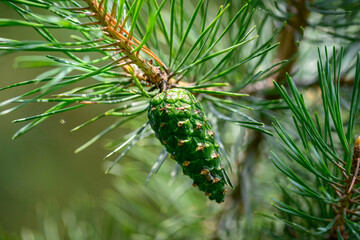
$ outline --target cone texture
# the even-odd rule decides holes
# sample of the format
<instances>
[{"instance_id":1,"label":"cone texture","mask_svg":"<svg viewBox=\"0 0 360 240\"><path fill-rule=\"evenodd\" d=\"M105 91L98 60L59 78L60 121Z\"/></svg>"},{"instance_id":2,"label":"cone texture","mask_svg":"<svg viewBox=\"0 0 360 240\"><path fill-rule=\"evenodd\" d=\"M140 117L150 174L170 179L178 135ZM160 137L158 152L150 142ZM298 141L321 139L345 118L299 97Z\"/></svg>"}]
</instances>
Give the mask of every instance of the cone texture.
<instances>
[{"instance_id":1,"label":"cone texture","mask_svg":"<svg viewBox=\"0 0 360 240\"><path fill-rule=\"evenodd\" d=\"M210 200L214 200L219 203L224 202L224 195L226 191L224 188L225 182L222 166L220 164L220 156L218 150L218 145L215 144L214 133L205 116L203 109L197 99L189 92L183 89L174 88L158 94L151 100L148 112L148 116L152 128L155 132L156 136L165 147L173 159L177 161L183 169L183 173L194 180L193 186L196 186L208 196Z\"/></svg>"}]
</instances>

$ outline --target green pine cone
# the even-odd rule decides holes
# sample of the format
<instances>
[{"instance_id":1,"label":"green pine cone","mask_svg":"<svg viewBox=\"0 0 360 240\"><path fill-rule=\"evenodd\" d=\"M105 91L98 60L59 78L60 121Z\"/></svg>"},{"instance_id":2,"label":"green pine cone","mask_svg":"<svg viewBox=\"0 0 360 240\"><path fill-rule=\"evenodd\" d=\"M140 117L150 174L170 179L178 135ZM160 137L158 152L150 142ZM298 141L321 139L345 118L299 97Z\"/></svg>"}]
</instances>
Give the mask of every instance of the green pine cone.
<instances>
[{"instance_id":1,"label":"green pine cone","mask_svg":"<svg viewBox=\"0 0 360 240\"><path fill-rule=\"evenodd\" d=\"M150 105L148 111L148 116L152 128L155 132L156 136L175 160L179 163L183 170L183 174L190 176L194 181L193 185L196 186L208 196L210 200L214 200L219 203L224 202L224 195L226 191L224 188L225 183L225 178L220 161L220 157L217 144L215 144L214 133L211 128L204 113L203 109L199 102L191 93L186 90L177 88L174 88L158 94L150 101Z\"/></svg>"}]
</instances>

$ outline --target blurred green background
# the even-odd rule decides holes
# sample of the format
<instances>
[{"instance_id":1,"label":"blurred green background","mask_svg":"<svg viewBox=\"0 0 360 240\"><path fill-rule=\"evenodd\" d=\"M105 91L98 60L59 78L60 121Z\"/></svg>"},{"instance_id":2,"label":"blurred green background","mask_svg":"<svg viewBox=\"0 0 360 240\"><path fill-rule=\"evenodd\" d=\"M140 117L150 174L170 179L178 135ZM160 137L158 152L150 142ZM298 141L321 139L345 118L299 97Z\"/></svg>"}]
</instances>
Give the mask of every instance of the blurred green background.
<instances>
[{"instance_id":1,"label":"blurred green background","mask_svg":"<svg viewBox=\"0 0 360 240\"><path fill-rule=\"evenodd\" d=\"M93 111L100 110L104 106L92 106L92 111L83 109L51 118L44 122L41 127L34 129L27 134L13 141L11 136L26 123L10 123L15 119L40 113L46 105L38 106L31 105L9 114L0 117L0 146L1 151L0 160L0 227L7 232L19 232L21 228L25 226L31 228L36 226L36 210L39 205L51 202L60 208L67 207L75 196L89 195L93 199L100 199L104 190L111 187L111 175L105 175L102 158L109 152L103 148L104 144L96 144L82 153L74 154L75 149L104 128L101 124L93 125L90 129L86 128L80 132L70 133L72 128L95 115ZM18 54L13 54L0 57L0 88L14 83L31 79L43 72L45 68L31 69L16 69L13 63ZM30 39L39 38L32 28L1 28L0 37L4 37L16 39ZM0 4L0 16L4 18L18 18L17 14L4 4ZM25 93L26 87L3 91L0 96L0 101L13 97L20 91Z\"/></svg>"}]
</instances>

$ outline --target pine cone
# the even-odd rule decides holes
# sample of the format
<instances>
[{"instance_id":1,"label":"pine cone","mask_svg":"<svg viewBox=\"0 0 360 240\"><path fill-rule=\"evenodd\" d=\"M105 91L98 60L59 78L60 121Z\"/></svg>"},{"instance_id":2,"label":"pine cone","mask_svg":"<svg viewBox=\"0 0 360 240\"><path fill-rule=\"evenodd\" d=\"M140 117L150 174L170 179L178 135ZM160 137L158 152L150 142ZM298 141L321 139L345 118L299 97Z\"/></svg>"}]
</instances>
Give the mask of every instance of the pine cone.
<instances>
[{"instance_id":1,"label":"pine cone","mask_svg":"<svg viewBox=\"0 0 360 240\"><path fill-rule=\"evenodd\" d=\"M148 112L148 116L152 128L155 132L156 136L171 155L171 158L177 161L183 169L183 173L194 180L193 185L196 186L208 196L210 200L214 200L219 203L224 202L224 195L226 191L224 188L225 183L225 177L222 168L217 143L215 145L214 134L208 122L203 109L199 102L191 93L186 90L177 88L174 88L158 94L151 100Z\"/></svg>"}]
</instances>

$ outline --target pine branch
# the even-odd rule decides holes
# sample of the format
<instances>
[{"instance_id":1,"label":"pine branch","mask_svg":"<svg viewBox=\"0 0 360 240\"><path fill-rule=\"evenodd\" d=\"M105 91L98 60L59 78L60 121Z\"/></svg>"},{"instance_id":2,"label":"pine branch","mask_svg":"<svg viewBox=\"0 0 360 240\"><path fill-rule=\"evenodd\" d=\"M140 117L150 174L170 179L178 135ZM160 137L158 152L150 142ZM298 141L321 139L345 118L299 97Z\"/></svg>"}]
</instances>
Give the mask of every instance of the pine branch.
<instances>
[{"instance_id":1,"label":"pine branch","mask_svg":"<svg viewBox=\"0 0 360 240\"><path fill-rule=\"evenodd\" d=\"M268 54L277 46L271 44L279 30L260 46L255 49L238 64L234 53L256 39L255 28L250 26L252 16L257 5L242 5L233 17L229 12L229 0L225 6L220 6L216 16L207 24L207 12L210 11L209 2L200 1L185 29L184 15L189 15L189 9L182 8L183 12L179 15L174 14L175 6L184 4L171 0L170 9L170 31L164 21L163 14L166 0L159 5L156 1L149 2L147 9L143 5L143 1L139 0L131 2L122 0L117 1L87 0L83 2L69 1L6 1L1 1L10 6L19 13L23 20L3 19L1 25L10 27L21 26L33 27L46 41L22 41L7 39L2 39L0 46L1 53L7 54L19 51L50 51L64 53L66 57L54 56L47 56L50 61L36 57L18 58L18 66L35 67L41 64L55 67L38 78L2 88L1 90L38 83L44 84L26 93L2 102L0 106L4 107L11 103L20 103L15 107L0 112L6 114L30 103L59 103L56 106L43 113L16 120L17 122L33 120L14 135L14 139L25 133L52 115L95 104L121 104L128 105L141 96L152 97L154 88L164 89L174 87L185 87L195 94L200 95L210 94L216 96L207 100L210 104L219 101L225 97L245 96L228 84L216 83L217 79L226 75L234 75L241 65ZM171 49L168 67L158 56L166 56L159 48L156 54L149 47L161 45L158 38L151 34L155 31L162 31ZM115 115L130 119L140 115L142 111L124 112L116 112L124 107L113 108L81 125L78 129L100 119L105 116ZM73 36L71 41L59 42L48 29L66 29L78 31L83 37ZM270 133L254 121L238 121L225 116L222 120L238 123L242 126L259 130L269 134ZM77 56L78 53L95 53L99 53L102 57L86 61ZM81 81L85 83L82 87L74 89L66 93L59 92L64 88ZM271 70L272 66L247 80L243 87L256 80L261 75ZM250 118L239 111L228 107L222 107L224 113L236 112ZM37 8L48 10L49 15L37 15ZM86 86L85 79L94 78L98 83ZM216 67L206 74L203 72L216 61ZM204 77L191 83L191 74ZM223 43L233 36L237 37L227 46ZM233 100L228 98L226 103L240 105ZM82 71L79 75L69 75L76 70ZM147 27L143 24L146 17L149 21ZM226 69L220 67L226 63L230 67ZM137 40L136 35L140 36L143 40ZM207 84L201 84L201 82L212 82ZM221 19L229 19L228 23ZM145 60L146 56L153 60ZM182 27L179 29L178 21Z\"/></svg>"},{"instance_id":2,"label":"pine branch","mask_svg":"<svg viewBox=\"0 0 360 240\"><path fill-rule=\"evenodd\" d=\"M359 145L360 137L355 142L352 154L349 149L354 140L354 136L350 134L345 134L345 127L349 132L353 133L354 122L359 120L355 115L359 109L357 104L359 103L358 95L359 81L354 87L351 102L354 107L347 117L352 124L344 124L340 100L340 83L342 50L337 62L335 57L331 63L325 47L325 59L324 63L319 52L318 72L322 95L323 111L321 115L315 115L315 123L311 117L311 113L305 105L303 95L299 93L292 80L289 76L288 81L292 95L275 83L276 87L293 114L294 123L296 127L295 136L290 136L289 132L275 119L274 126L277 133L281 140L282 151L286 157L300 167L301 171L297 168L291 167L276 154L272 152L272 159L275 165L282 173L288 177L290 182L296 189L289 189L299 197L288 205L276 199L274 206L282 213L280 219L288 223L295 224L302 223L307 234L313 228L312 234L328 234L327 239L351 239L359 234L359 231L351 227L351 223L356 222L359 214L359 204L356 200L359 196ZM307 209L303 209L300 204L305 201L311 201ZM359 63L359 54L355 79L358 81ZM297 221L288 216L299 216L302 221ZM315 225L312 220L320 220ZM332 55L336 56L335 47ZM328 225L320 224L321 220ZM320 123L320 116L324 122ZM319 232L320 228L324 230Z\"/></svg>"}]
</instances>

